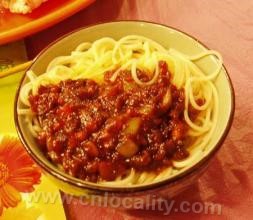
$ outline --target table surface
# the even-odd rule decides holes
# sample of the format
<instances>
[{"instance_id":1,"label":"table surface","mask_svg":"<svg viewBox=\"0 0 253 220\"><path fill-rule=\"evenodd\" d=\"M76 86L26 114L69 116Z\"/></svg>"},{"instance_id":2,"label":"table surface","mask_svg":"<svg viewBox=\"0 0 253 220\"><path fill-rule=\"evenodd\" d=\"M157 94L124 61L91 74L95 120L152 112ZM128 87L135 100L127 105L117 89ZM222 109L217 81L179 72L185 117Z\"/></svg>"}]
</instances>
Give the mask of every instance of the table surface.
<instances>
[{"instance_id":1,"label":"table surface","mask_svg":"<svg viewBox=\"0 0 253 220\"><path fill-rule=\"evenodd\" d=\"M201 202L201 203L210 202L220 204L223 212L220 216L202 213L198 214L193 212L185 214L173 212L169 217L154 211L123 211L107 208L88 206L73 203L64 205L68 219L140 219L184 219L188 218L199 219L250 219L253 215L251 204L253 203L253 161L251 157L253 153L253 119L253 96L252 90L253 82L252 70L253 56L253 1L245 0L187 0L98 0L93 5L53 27L29 37L26 40L27 51L30 58L34 57L41 49L60 36L76 28L99 22L118 20L144 20L156 22L176 27L196 37L211 48L219 51L223 56L225 64L232 79L236 96L236 108L234 122L230 132L224 144L210 165L208 169L198 182L182 194L175 198L176 201Z\"/></svg>"}]
</instances>

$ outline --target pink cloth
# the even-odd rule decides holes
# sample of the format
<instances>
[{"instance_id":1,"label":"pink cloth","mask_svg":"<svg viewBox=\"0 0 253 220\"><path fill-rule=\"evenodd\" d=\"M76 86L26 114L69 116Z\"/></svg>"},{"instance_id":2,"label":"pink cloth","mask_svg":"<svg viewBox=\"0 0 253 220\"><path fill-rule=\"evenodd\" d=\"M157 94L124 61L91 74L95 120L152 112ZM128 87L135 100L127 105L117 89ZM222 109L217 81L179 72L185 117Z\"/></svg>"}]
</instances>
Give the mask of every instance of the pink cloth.
<instances>
[{"instance_id":1,"label":"pink cloth","mask_svg":"<svg viewBox=\"0 0 253 220\"><path fill-rule=\"evenodd\" d=\"M211 48L217 50L223 55L224 61L234 85L236 96L236 111L233 126L224 144L210 165L208 169L195 185L175 199L177 203L181 201L196 202L207 202L218 203L223 207L221 216L202 213L198 214L192 212L185 214L175 211L168 216L164 216L162 212L152 211L121 211L110 208L83 206L74 202L65 206L69 219L91 219L95 220L106 219L192 219L251 219L253 212L252 206L253 202L253 131L253 94L252 90L253 82L252 68L253 58L253 1L243 0L211 0L193 0L189 1L181 0L113 0L100 0L88 8L59 24L42 32L30 37L26 40L28 52L31 58L50 42L65 33L76 28L98 22L112 20L138 19L152 21L170 25L185 31L199 39Z\"/></svg>"}]
</instances>

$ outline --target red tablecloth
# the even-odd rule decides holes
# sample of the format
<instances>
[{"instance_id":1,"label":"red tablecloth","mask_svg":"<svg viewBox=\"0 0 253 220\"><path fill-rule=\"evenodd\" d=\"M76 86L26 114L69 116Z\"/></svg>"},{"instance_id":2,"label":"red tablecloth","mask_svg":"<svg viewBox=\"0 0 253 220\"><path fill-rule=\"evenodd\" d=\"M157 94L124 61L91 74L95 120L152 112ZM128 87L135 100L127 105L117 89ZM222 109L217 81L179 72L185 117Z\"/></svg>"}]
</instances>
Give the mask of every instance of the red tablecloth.
<instances>
[{"instance_id":1,"label":"red tablecloth","mask_svg":"<svg viewBox=\"0 0 253 220\"><path fill-rule=\"evenodd\" d=\"M234 122L231 131L222 147L206 172L193 187L174 199L178 203L186 201L193 205L195 202L209 202L220 204L222 209L221 215L200 213L184 213L173 210L169 216L164 216L163 212L151 211L120 211L115 209L81 205L74 202L65 205L67 215L69 219L139 219L226 219L251 219L253 215L252 205L253 201L253 130L253 92L252 88L253 84L252 66L253 60L253 1L245 0L211 0L145 0L98 0L95 4L57 25L26 39L27 48L30 57L34 57L46 45L61 35L79 27L102 21L115 20L139 19L157 22L176 27L200 39L211 48L219 51L223 55L225 64L234 84L236 96L236 109Z\"/></svg>"}]
</instances>

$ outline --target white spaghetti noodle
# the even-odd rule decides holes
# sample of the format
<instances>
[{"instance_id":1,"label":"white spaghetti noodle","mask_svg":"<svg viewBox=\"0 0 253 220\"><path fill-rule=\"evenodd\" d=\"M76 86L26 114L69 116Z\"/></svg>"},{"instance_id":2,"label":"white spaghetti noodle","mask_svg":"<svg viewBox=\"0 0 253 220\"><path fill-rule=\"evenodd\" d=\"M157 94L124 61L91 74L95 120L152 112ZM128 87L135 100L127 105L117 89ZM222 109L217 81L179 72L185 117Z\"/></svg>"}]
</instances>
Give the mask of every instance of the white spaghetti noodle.
<instances>
[{"instance_id":1,"label":"white spaghetti noodle","mask_svg":"<svg viewBox=\"0 0 253 220\"><path fill-rule=\"evenodd\" d=\"M127 186L157 182L167 178L176 171L191 165L198 160L200 154L204 152L208 142L209 142L217 123L218 106L219 104L217 90L213 82L222 69L222 57L216 51L208 50L195 56L187 56L173 49L167 49L153 40L141 36L133 35L128 35L117 41L108 37L100 39L92 43L86 42L81 44L68 56L64 56L58 57L51 61L45 73L37 76L31 71L26 72L30 81L23 86L20 92L20 99L24 107L18 110L18 114L25 116L28 123L28 127L35 138L40 130L40 126L38 120L31 112L28 98L30 94L36 94L40 85L56 84L63 80L70 79L74 80L86 78L87 79L92 79L99 83L103 82L104 73L109 70L116 70L112 76L110 81L115 81L121 70L130 70L135 82L141 86L151 85L156 82L159 74L158 62L162 60L166 62L172 75L172 83L179 88L184 88L185 92L185 103L184 118L189 127L188 136L196 140L188 148L191 156L181 161L173 161L173 166L166 169L159 173L151 172L138 172L133 169L130 170L128 175L124 177L119 177L115 180L109 182L103 181L99 183L110 186ZM212 56L217 58L217 68L213 73L209 74L204 73L194 62L207 56ZM136 69L143 69L150 73L154 73L149 82L143 82L137 77ZM189 105L201 112L194 122L190 119L188 110ZM201 106L195 101L199 98L204 99L205 103Z\"/></svg>"}]
</instances>

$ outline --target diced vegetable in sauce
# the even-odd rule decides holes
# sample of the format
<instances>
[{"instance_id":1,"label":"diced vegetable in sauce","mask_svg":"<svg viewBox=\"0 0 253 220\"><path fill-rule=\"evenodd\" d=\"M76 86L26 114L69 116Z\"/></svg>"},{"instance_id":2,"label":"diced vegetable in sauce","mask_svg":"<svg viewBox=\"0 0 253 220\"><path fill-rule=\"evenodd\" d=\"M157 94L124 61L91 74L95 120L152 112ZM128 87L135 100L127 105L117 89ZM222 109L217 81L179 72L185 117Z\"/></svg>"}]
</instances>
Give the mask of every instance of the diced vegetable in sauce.
<instances>
[{"instance_id":1,"label":"diced vegetable in sauce","mask_svg":"<svg viewBox=\"0 0 253 220\"><path fill-rule=\"evenodd\" d=\"M117 150L119 153L119 154L125 158L129 158L136 154L137 153L139 149L138 150L138 145L132 140L129 138L128 138L118 145Z\"/></svg>"},{"instance_id":2,"label":"diced vegetable in sauce","mask_svg":"<svg viewBox=\"0 0 253 220\"><path fill-rule=\"evenodd\" d=\"M125 129L123 130L124 134L135 135L138 131L140 127L141 123L141 118L139 117L135 117L131 118L127 121Z\"/></svg>"}]
</instances>

